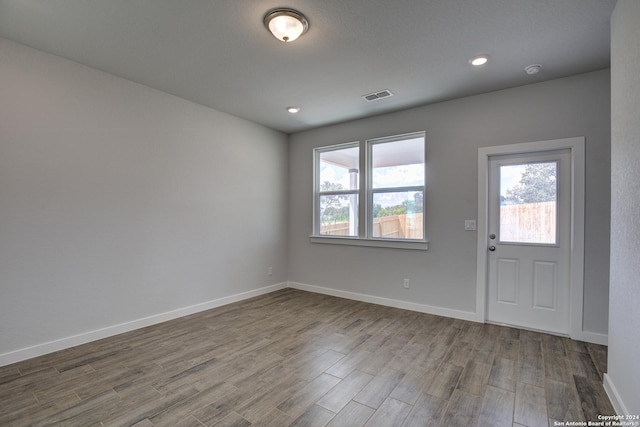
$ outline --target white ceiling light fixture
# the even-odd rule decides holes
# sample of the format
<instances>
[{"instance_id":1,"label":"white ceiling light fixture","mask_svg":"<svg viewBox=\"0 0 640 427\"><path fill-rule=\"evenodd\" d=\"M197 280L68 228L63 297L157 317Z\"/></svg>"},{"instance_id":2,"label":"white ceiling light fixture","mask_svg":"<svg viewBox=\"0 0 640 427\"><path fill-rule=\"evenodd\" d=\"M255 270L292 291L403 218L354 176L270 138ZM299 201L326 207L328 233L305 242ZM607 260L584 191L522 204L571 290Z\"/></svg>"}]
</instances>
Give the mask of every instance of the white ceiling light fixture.
<instances>
[{"instance_id":1,"label":"white ceiling light fixture","mask_svg":"<svg viewBox=\"0 0 640 427\"><path fill-rule=\"evenodd\" d=\"M291 42L295 40L300 36L308 31L309 25L307 18L301 13L293 9L285 8L278 8L268 11L263 20L265 27L279 40L285 42Z\"/></svg>"},{"instance_id":2,"label":"white ceiling light fixture","mask_svg":"<svg viewBox=\"0 0 640 427\"><path fill-rule=\"evenodd\" d=\"M300 111L300 107L292 106L290 106L285 109L289 112L289 113L294 114L298 113Z\"/></svg>"},{"instance_id":3,"label":"white ceiling light fixture","mask_svg":"<svg viewBox=\"0 0 640 427\"><path fill-rule=\"evenodd\" d=\"M484 55L479 55L475 56L469 60L469 63L474 66L480 66L485 65L488 61L490 56L482 54Z\"/></svg>"}]
</instances>

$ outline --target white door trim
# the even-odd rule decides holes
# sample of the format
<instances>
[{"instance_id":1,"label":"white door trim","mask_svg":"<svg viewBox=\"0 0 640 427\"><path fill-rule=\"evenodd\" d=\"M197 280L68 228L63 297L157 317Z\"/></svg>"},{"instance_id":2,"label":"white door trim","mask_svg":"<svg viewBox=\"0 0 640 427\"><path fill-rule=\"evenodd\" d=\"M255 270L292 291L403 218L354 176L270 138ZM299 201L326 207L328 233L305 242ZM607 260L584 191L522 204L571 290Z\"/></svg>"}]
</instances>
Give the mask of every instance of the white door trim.
<instances>
[{"instance_id":1,"label":"white door trim","mask_svg":"<svg viewBox=\"0 0 640 427\"><path fill-rule=\"evenodd\" d=\"M489 181L489 171L488 164L490 156L510 154L517 154L564 149L569 149L571 153L571 205L570 270L570 337L576 339L584 339L583 328L584 249L585 165L585 137L574 137L570 138L504 145L500 146L484 147L478 148L478 203L477 226L477 277L476 308L477 320L485 323L487 312L487 287L488 277L487 258L488 208L487 204Z\"/></svg>"}]
</instances>

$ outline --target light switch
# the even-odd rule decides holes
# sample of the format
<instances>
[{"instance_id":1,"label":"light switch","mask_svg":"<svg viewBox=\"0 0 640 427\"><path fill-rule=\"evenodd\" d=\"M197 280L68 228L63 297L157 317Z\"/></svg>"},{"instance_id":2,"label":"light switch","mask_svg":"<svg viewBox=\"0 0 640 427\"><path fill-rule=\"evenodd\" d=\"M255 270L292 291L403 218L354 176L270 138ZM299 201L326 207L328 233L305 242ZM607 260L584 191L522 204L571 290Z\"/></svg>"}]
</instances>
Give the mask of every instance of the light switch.
<instances>
[{"instance_id":1,"label":"light switch","mask_svg":"<svg viewBox=\"0 0 640 427\"><path fill-rule=\"evenodd\" d=\"M465 220L465 230L470 231L476 230L476 220Z\"/></svg>"}]
</instances>

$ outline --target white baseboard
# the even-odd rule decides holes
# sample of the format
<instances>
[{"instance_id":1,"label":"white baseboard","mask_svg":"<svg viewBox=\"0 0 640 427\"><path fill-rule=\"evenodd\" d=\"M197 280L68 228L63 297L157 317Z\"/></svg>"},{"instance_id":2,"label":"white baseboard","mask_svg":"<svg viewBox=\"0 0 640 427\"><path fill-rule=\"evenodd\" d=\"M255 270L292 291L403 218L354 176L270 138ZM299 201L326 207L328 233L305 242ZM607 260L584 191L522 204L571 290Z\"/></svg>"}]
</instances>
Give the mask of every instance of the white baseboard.
<instances>
[{"instance_id":1,"label":"white baseboard","mask_svg":"<svg viewBox=\"0 0 640 427\"><path fill-rule=\"evenodd\" d=\"M624 404L611 378L612 377L605 372L603 383L604 388L615 410L617 415L631 415Z\"/></svg>"},{"instance_id":2,"label":"white baseboard","mask_svg":"<svg viewBox=\"0 0 640 427\"><path fill-rule=\"evenodd\" d=\"M481 315L474 312L470 312L404 301L374 296L318 286L293 282L289 282L288 286L292 288L323 294L382 305L414 311L454 318L481 323L485 322ZM571 338L578 340L607 346L609 335L586 331L582 331L579 335Z\"/></svg>"},{"instance_id":3,"label":"white baseboard","mask_svg":"<svg viewBox=\"0 0 640 427\"><path fill-rule=\"evenodd\" d=\"M287 287L287 283L280 283L233 295L154 315L115 325L44 343L2 354L0 354L0 367L57 351L94 341L149 326L232 303L273 292Z\"/></svg>"},{"instance_id":4,"label":"white baseboard","mask_svg":"<svg viewBox=\"0 0 640 427\"><path fill-rule=\"evenodd\" d=\"M387 298L294 282L285 282L205 302L111 326L9 352L0 355L0 367L68 348L160 323L243 300L280 290L288 287L301 290L392 307L453 318L481 323L485 321L476 313ZM602 345L607 345L607 335L583 331L581 336L573 338ZM611 394L616 390L611 383L611 392L607 390L613 403L614 399Z\"/></svg>"},{"instance_id":5,"label":"white baseboard","mask_svg":"<svg viewBox=\"0 0 640 427\"><path fill-rule=\"evenodd\" d=\"M608 335L604 334L586 331L582 331L578 336L572 337L572 339L607 346L608 344Z\"/></svg>"},{"instance_id":6,"label":"white baseboard","mask_svg":"<svg viewBox=\"0 0 640 427\"><path fill-rule=\"evenodd\" d=\"M317 293L381 305L447 317L482 323L484 319L479 319L477 313L421 304L381 297L329 288L293 282L289 282L288 286L292 288Z\"/></svg>"}]
</instances>

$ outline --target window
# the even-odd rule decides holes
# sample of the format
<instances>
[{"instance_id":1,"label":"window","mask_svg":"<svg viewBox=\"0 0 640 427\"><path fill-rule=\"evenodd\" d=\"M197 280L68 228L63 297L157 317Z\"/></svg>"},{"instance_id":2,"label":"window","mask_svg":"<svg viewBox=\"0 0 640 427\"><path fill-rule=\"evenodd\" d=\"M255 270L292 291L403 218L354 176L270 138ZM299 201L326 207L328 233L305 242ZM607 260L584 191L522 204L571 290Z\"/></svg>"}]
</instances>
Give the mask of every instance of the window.
<instances>
[{"instance_id":1,"label":"window","mask_svg":"<svg viewBox=\"0 0 640 427\"><path fill-rule=\"evenodd\" d=\"M314 154L315 181L314 202L314 228L312 241L322 243L361 244L369 246L383 246L426 249L424 208L425 182L425 132L415 133L327 147L317 148Z\"/></svg>"},{"instance_id":2,"label":"window","mask_svg":"<svg viewBox=\"0 0 640 427\"><path fill-rule=\"evenodd\" d=\"M558 204L557 189L558 161L550 162L536 162L521 164L501 165L499 170L500 180L499 239L501 243L549 244L554 246L557 242L557 208Z\"/></svg>"},{"instance_id":3,"label":"window","mask_svg":"<svg viewBox=\"0 0 640 427\"><path fill-rule=\"evenodd\" d=\"M318 162L317 191L318 222L320 235L347 236L358 236L358 211L359 181L358 177L359 167L359 145L349 144L335 148L330 148L317 151L316 156Z\"/></svg>"}]
</instances>

